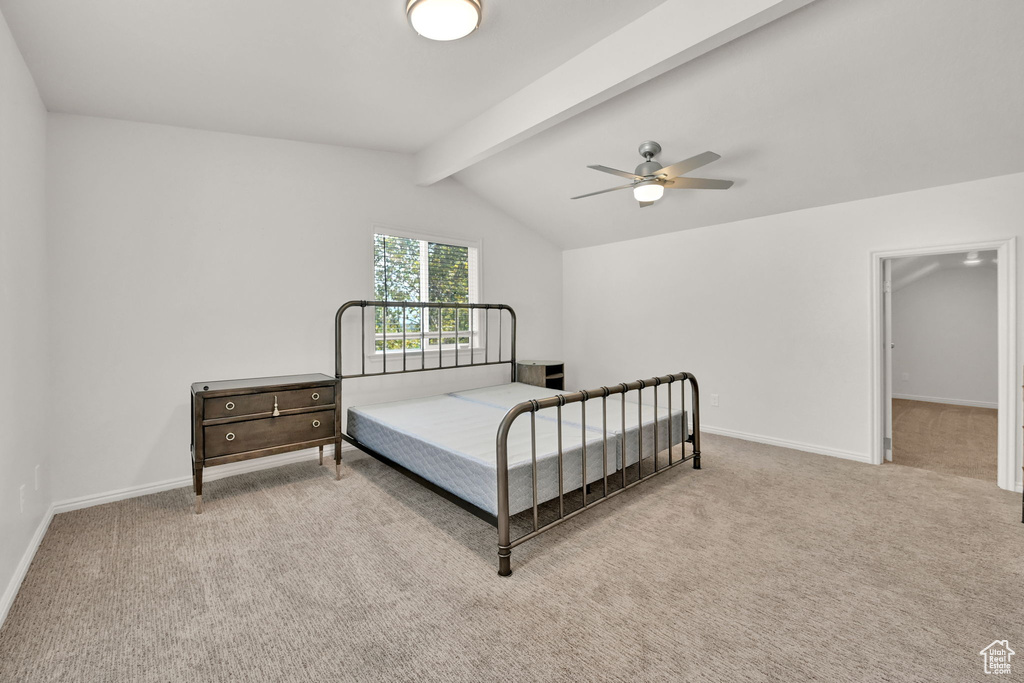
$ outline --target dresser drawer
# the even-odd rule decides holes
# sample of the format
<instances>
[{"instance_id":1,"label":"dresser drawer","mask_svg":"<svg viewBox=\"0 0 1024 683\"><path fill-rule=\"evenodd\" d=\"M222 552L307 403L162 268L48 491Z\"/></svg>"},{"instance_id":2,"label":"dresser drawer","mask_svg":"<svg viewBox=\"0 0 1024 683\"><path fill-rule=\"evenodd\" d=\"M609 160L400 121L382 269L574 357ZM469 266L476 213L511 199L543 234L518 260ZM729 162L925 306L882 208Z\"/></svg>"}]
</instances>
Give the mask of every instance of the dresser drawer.
<instances>
[{"instance_id":1,"label":"dresser drawer","mask_svg":"<svg viewBox=\"0 0 1024 683\"><path fill-rule=\"evenodd\" d=\"M326 386L275 392L259 393L206 399L204 407L204 419L211 419L269 413L273 411L276 396L278 409L282 411L291 409L333 405L334 401L334 387Z\"/></svg>"},{"instance_id":2,"label":"dresser drawer","mask_svg":"<svg viewBox=\"0 0 1024 683\"><path fill-rule=\"evenodd\" d=\"M290 444L331 438L335 436L334 410L314 412L244 421L204 427L205 457L210 458L252 451ZM279 402L282 394L278 394Z\"/></svg>"}]
</instances>

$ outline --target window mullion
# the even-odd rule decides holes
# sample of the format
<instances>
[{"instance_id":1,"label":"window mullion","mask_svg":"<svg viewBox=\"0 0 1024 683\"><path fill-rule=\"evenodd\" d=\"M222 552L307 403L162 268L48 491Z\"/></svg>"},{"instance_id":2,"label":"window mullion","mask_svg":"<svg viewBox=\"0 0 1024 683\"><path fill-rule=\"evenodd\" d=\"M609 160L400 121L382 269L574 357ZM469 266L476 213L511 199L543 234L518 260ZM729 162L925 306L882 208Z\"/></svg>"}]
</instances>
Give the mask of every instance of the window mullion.
<instances>
[{"instance_id":1,"label":"window mullion","mask_svg":"<svg viewBox=\"0 0 1024 683\"><path fill-rule=\"evenodd\" d=\"M424 240L419 240L419 252L420 256L419 260L420 272L420 294L419 299L423 302L429 302L429 267L428 260L429 256L428 243ZM424 314L426 319L428 333L429 331L429 309L421 309L421 325L424 325Z\"/></svg>"},{"instance_id":2,"label":"window mullion","mask_svg":"<svg viewBox=\"0 0 1024 683\"><path fill-rule=\"evenodd\" d=\"M428 282L429 274L429 267L428 262L429 256L428 243L422 239L419 243L420 263L420 300L425 302L429 301L429 286Z\"/></svg>"}]
</instances>

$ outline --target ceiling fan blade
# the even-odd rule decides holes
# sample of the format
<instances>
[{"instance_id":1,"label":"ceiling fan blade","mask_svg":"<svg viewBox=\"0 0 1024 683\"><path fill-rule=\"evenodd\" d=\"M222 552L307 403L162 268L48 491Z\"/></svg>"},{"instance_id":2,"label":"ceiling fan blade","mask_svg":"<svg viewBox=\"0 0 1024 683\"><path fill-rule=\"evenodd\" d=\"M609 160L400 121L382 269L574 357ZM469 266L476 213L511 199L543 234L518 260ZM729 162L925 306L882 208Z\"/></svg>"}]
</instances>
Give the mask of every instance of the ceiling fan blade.
<instances>
[{"instance_id":1,"label":"ceiling fan blade","mask_svg":"<svg viewBox=\"0 0 1024 683\"><path fill-rule=\"evenodd\" d=\"M642 177L632 173L615 169L601 165L589 165L588 168L608 173L629 179L634 179Z\"/></svg>"},{"instance_id":2,"label":"ceiling fan blade","mask_svg":"<svg viewBox=\"0 0 1024 683\"><path fill-rule=\"evenodd\" d=\"M632 183L599 191L573 197L570 199L576 199L588 197L605 193L618 190L625 189L633 187Z\"/></svg>"},{"instance_id":3,"label":"ceiling fan blade","mask_svg":"<svg viewBox=\"0 0 1024 683\"><path fill-rule=\"evenodd\" d=\"M667 175L670 179L679 176L708 164L721 158L719 154L709 151L662 168L653 175Z\"/></svg>"},{"instance_id":4,"label":"ceiling fan blade","mask_svg":"<svg viewBox=\"0 0 1024 683\"><path fill-rule=\"evenodd\" d=\"M640 208L644 208L652 205L656 202L641 201L639 204Z\"/></svg>"},{"instance_id":5,"label":"ceiling fan blade","mask_svg":"<svg viewBox=\"0 0 1024 683\"><path fill-rule=\"evenodd\" d=\"M684 177L683 177L679 177L664 182L665 187L673 189L728 189L734 184L733 181L725 180Z\"/></svg>"}]
</instances>

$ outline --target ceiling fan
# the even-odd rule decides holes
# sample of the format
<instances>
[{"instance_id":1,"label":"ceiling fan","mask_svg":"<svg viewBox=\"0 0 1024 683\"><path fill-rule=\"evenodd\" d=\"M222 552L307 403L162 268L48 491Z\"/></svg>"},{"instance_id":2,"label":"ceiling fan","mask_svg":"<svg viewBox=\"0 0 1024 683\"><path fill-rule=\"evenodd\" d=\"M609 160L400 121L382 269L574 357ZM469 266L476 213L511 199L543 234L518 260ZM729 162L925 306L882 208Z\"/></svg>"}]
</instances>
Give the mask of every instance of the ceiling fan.
<instances>
[{"instance_id":1,"label":"ceiling fan","mask_svg":"<svg viewBox=\"0 0 1024 683\"><path fill-rule=\"evenodd\" d=\"M630 179L631 183L574 197L572 199L583 198L618 190L632 188L634 196L641 208L649 206L662 197L665 188L678 189L727 189L733 185L733 181L699 178L682 177L682 175L719 159L720 155L709 151L668 166L663 166L652 159L662 151L660 144L653 141L646 141L641 144L638 151L645 161L638 165L633 173L626 172L601 165L588 165L589 168Z\"/></svg>"}]
</instances>

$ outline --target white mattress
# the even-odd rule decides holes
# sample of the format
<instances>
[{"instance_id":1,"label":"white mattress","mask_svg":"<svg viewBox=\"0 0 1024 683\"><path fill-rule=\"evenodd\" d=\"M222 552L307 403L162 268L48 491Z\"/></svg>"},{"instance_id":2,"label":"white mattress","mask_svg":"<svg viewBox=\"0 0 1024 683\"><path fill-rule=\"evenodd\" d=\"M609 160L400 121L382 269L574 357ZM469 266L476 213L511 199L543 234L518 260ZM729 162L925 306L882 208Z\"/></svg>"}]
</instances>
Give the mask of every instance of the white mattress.
<instances>
[{"instance_id":1,"label":"white mattress","mask_svg":"<svg viewBox=\"0 0 1024 683\"><path fill-rule=\"evenodd\" d=\"M514 383L463 392L349 408L347 432L362 444L489 513L497 515L496 456L495 447L498 424L511 407L523 401L542 398L560 393L528 385ZM510 432L508 442L510 514L514 514L533 507L530 415L518 417ZM558 453L556 410L541 410L536 417L538 504L558 497ZM580 403L563 406L563 490L567 492L582 486L583 427ZM586 438L587 483L592 483L603 478L601 403L599 399L588 404ZM617 470L622 463L621 402L609 397L607 468L609 474ZM638 423L635 405L627 402L626 464L636 463ZM653 407L644 405L644 452L649 455L654 432ZM659 448L668 447L668 411L659 405ZM684 413L673 409L673 444L683 439Z\"/></svg>"},{"instance_id":2,"label":"white mattress","mask_svg":"<svg viewBox=\"0 0 1024 683\"><path fill-rule=\"evenodd\" d=\"M637 434L642 434L643 448L646 458L651 456L656 420L659 451L667 448L670 424L667 406L667 394L663 389L659 395L659 404L656 414L653 405L653 390L648 389L644 391L644 404L638 408L634 391L626 395L625 428L623 430L622 394L609 396L607 400L607 428L610 439L613 434L620 438L625 434L626 466L637 463L640 441ZM478 389L451 393L451 395L500 408L506 412L518 403L534 399L538 399L563 393L517 382ZM673 405L671 425L672 446L681 443L684 439L685 412L680 410L682 398L675 387L673 393ZM600 396L587 401L586 422L588 430L602 431L604 416ZM570 427L582 428L583 416L583 403L572 403L562 407L563 432ZM557 411L553 408L539 411L537 417L557 421ZM636 430L642 416L643 430ZM621 467L621 458L615 464Z\"/></svg>"}]
</instances>

